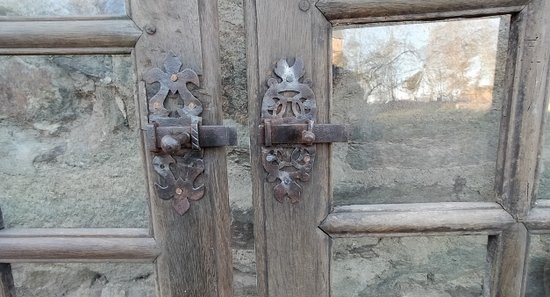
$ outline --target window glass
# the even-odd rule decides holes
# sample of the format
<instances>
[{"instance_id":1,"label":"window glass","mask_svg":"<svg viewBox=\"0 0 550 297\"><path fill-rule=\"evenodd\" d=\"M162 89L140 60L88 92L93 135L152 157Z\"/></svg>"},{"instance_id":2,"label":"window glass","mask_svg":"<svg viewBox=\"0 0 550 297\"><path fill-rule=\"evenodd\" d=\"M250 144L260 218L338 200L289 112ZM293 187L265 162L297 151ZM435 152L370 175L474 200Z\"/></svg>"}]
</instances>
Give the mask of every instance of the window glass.
<instances>
[{"instance_id":1,"label":"window glass","mask_svg":"<svg viewBox=\"0 0 550 297\"><path fill-rule=\"evenodd\" d=\"M107 296L118 297L155 297L154 287L153 264L80 264L72 263L70 264L12 264L17 297L52 297L56 296L75 297L103 297Z\"/></svg>"},{"instance_id":2,"label":"window glass","mask_svg":"<svg viewBox=\"0 0 550 297\"><path fill-rule=\"evenodd\" d=\"M0 203L4 216L6 227L147 227L146 184L140 150L134 93L134 82L132 62L130 56L0 56L0 187Z\"/></svg>"},{"instance_id":3,"label":"window glass","mask_svg":"<svg viewBox=\"0 0 550 297\"><path fill-rule=\"evenodd\" d=\"M85 16L108 15L119 16L126 15L124 0L42 0L38 1L34 0L2 0L0 3L0 16L24 16L28 17L41 16Z\"/></svg>"},{"instance_id":4,"label":"window glass","mask_svg":"<svg viewBox=\"0 0 550 297\"><path fill-rule=\"evenodd\" d=\"M412 297L479 297L483 295L483 284L486 271L487 236L461 236L457 237L412 237L390 238L365 238L337 239L333 240L332 283L333 297L368 297L372 296L385 297L403 296Z\"/></svg>"},{"instance_id":5,"label":"window glass","mask_svg":"<svg viewBox=\"0 0 550 297\"><path fill-rule=\"evenodd\" d=\"M452 201L492 201L495 196L493 192L502 101L502 86L509 22L508 17L377 26L338 29L333 32L333 88L331 122L349 124L351 136L349 143L335 144L333 148L333 170L334 200L336 204L433 202Z\"/></svg>"}]
</instances>

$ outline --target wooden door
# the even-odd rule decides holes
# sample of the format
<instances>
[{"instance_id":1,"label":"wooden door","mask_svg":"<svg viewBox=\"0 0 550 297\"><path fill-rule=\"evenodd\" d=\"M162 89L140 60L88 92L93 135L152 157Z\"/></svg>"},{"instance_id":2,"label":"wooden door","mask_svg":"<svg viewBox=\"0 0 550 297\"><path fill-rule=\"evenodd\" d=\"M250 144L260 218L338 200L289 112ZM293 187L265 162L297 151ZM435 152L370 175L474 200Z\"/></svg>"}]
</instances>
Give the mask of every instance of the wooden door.
<instances>
[{"instance_id":1,"label":"wooden door","mask_svg":"<svg viewBox=\"0 0 550 297\"><path fill-rule=\"evenodd\" d=\"M393 1L309 0L246 0L247 45L251 151L259 296L289 297L335 296L330 284L336 277L333 250L341 238L402 238L408 236L442 236L459 237L475 234L486 238L486 256L477 261L486 271L476 296L525 296L529 238L532 234L549 232L550 216L546 202L535 203L543 120L548 99L550 29L546 20L550 5L548 0L516 1L408 1L397 3ZM500 63L503 69L502 83L495 88L502 96L501 107L496 107L498 123L491 131L495 136L495 148L488 153L491 160L489 191L472 193L480 197L471 199L443 195L431 203L403 203L408 201L416 202L411 190L405 190L401 201L391 199L396 193L379 191L378 201L390 201L382 204L369 201L369 184L347 192L347 196L356 196L367 202L333 206L333 189L335 177L351 175L355 167L332 172L331 145L318 141L305 149L315 151L315 161L307 179L301 173L269 176L268 165L276 161L279 169L283 167L276 153L283 146L271 143L265 136L276 137L274 120L270 125L263 118L266 106L274 110L276 96L292 102L284 92L291 91L290 98L298 91L282 88L273 96L274 86L297 80L302 84L310 86L315 95L317 116L313 125L330 123L330 115L337 104L334 100L345 98L334 94L335 90L351 91L336 84L332 79L337 76L335 63L341 44L332 47L337 30L418 23L465 18L483 18L502 15L509 17L509 22L504 29L509 32ZM408 170L427 173L438 179L440 174L433 168L423 168L421 162L412 163ZM417 196L429 196L438 191L440 182L433 182L430 186L421 186ZM364 176L369 177L371 165L368 153L355 155L354 163L366 159ZM462 177L468 170L456 175L454 189L462 194L467 180ZM388 291L374 291L367 287L359 296L398 296ZM294 190L280 186L287 176L296 176ZM362 127L350 126L350 142L360 145L356 136ZM414 120L426 115L416 115L400 122L403 127L414 127ZM404 133L394 140L394 145L406 144L403 139L408 136ZM431 131L423 138L433 142L437 140ZM455 101L442 97L433 101L442 103ZM377 177L382 180L393 178L398 173ZM473 145L469 137L457 141ZM374 133L367 135L368 140L380 136ZM388 154L387 161L400 156ZM455 102L452 109L460 109L460 104ZM369 106L369 97L364 97L364 104ZM450 146L440 152L452 151L454 147ZM441 296L448 293L441 291L433 294ZM388 128L379 123L378 130ZM305 147L303 142L294 147ZM288 172L300 171L296 167ZM410 175L411 181L419 177ZM265 155L267 149L273 155ZM460 136L458 129L453 134ZM326 135L316 135L318 139Z\"/></svg>"},{"instance_id":2,"label":"wooden door","mask_svg":"<svg viewBox=\"0 0 550 297\"><path fill-rule=\"evenodd\" d=\"M225 152L223 146L232 142L231 131L219 126L222 122L218 33L217 1L133 1L127 1L125 16L39 17L0 17L0 55L64 55L131 54L134 66L126 72L135 74L136 92L123 100L135 101L137 115L128 117L137 121L131 125L138 126L143 163L140 167L146 178L142 183L146 184L150 209L150 227L146 229L122 228L64 228L46 229L8 228L0 231L0 258L2 263L55 262L131 262L155 263L156 296L232 296L232 265L230 247L230 220ZM161 105L165 97L181 96L180 112L192 111L194 118L187 124L189 149L193 141L195 159L187 163L183 159L185 155L169 155L160 151L160 132L166 117L178 114L166 103ZM12 281L8 276L9 265L1 264L1 296L14 296ZM180 184L165 184L170 180L159 178L159 167L170 169L175 183L180 178ZM208 126L218 129L210 134L202 130ZM156 162L158 156L172 161L167 163ZM156 112L165 108L171 112L159 116ZM160 97L155 101L158 106L151 104L154 96ZM183 142L178 144L177 152L184 146ZM158 142L151 141L151 137L159 137ZM158 197L161 189L165 197ZM22 84L19 88L32 88ZM221 138L210 137L219 134Z\"/></svg>"}]
</instances>

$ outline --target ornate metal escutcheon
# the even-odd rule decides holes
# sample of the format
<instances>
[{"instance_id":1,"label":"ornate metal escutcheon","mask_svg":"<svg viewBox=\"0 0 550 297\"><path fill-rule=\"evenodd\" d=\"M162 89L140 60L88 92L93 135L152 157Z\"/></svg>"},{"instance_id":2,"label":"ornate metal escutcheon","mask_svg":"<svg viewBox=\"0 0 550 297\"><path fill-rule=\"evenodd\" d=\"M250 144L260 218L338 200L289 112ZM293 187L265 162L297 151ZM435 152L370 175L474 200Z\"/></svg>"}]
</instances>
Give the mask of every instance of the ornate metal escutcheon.
<instances>
[{"instance_id":1,"label":"ornate metal escutcheon","mask_svg":"<svg viewBox=\"0 0 550 297\"><path fill-rule=\"evenodd\" d=\"M158 197L164 200L171 200L174 208L178 214L182 215L190 209L190 201L200 200L204 195L206 190L204 185L197 182L199 178L204 172L203 148L230 145L236 145L236 129L222 126L203 126L201 116L203 109L201 101L190 92L188 84L199 86L199 78L195 71L188 69L181 70L183 64L176 55L172 53L165 58L163 68L151 68L143 76L143 80L150 86L158 82L158 91L148 101L149 115L146 129L146 143L149 150L155 154L152 161L156 176L155 189ZM168 98L172 105L167 104Z\"/></svg>"},{"instance_id":2,"label":"ornate metal escutcheon","mask_svg":"<svg viewBox=\"0 0 550 297\"><path fill-rule=\"evenodd\" d=\"M340 125L322 124L315 124L317 108L315 95L311 87L312 82L302 79L305 73L303 60L297 58L291 67L286 59L279 60L274 68L274 72L277 78L269 78L267 82L269 88L263 97L261 109L261 120L259 140L263 144L262 151L262 160L264 169L268 174L267 181L277 183L274 187L274 195L276 200L282 203L287 196L293 204L301 201L302 191L302 183L310 180L316 153L316 143L326 143L338 141L346 141L347 137L344 127Z\"/></svg>"}]
</instances>

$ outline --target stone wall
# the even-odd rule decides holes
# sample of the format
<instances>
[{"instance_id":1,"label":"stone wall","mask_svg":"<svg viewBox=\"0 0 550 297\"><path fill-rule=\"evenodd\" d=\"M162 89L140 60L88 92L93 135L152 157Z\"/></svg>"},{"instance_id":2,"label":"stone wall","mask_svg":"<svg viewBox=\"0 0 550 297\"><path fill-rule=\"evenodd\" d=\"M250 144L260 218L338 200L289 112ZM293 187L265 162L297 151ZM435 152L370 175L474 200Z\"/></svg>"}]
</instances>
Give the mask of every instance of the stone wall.
<instances>
[{"instance_id":1,"label":"stone wall","mask_svg":"<svg viewBox=\"0 0 550 297\"><path fill-rule=\"evenodd\" d=\"M0 203L8 227L144 227L148 225L146 196L136 138L136 126L130 58L123 56L105 56L0 57L0 180ZM385 238L335 240L333 244L333 269L332 284L335 297L366 296L469 297L482 296L487 237L473 236L460 238L442 237ZM226 123L239 129L239 146L227 149L232 220L232 238L235 297L256 297L252 199L250 177L245 42L243 4L241 0L219 0L223 98ZM154 297L154 279L151 264L19 264L13 266L19 297L85 296L96 297ZM116 0L69 0L37 3L29 0L7 0L0 4L0 15L9 15L86 14L121 14L124 10ZM351 179L357 176L356 182L340 183L335 192L337 202L346 204L360 202L358 192L385 193L379 197L396 196L392 189L379 187L372 189L362 187L364 172L347 170L362 166L366 168L380 160L365 158L347 152L350 148L335 149L335 168ZM418 180L419 187L429 186L458 199L471 200L487 196L485 183L476 187L476 176L430 175L429 168L423 168L423 175L410 174L411 180ZM535 271L529 277L534 281L530 296L544 296L541 276L536 271L547 271L549 259L547 253L537 252ZM379 129L390 127L397 135L392 144L407 136L404 120L386 117L386 121L363 136L368 142ZM345 97L351 108L363 112L365 108L351 92L353 88L344 88L339 96ZM405 155L403 160L387 156L391 150L384 150L383 158L390 159L396 167L407 162L423 166L418 161ZM389 177L373 174L370 178L383 184ZM477 121L469 120L475 126L462 133L476 134ZM437 143L436 147L443 158L445 144ZM422 198L423 188L416 191L418 200ZM416 133L424 135L427 131L417 128ZM536 244L538 250L546 249L543 244ZM397 119L401 125L391 126ZM450 129L444 136L454 134ZM470 157L463 152L462 159Z\"/></svg>"}]
</instances>

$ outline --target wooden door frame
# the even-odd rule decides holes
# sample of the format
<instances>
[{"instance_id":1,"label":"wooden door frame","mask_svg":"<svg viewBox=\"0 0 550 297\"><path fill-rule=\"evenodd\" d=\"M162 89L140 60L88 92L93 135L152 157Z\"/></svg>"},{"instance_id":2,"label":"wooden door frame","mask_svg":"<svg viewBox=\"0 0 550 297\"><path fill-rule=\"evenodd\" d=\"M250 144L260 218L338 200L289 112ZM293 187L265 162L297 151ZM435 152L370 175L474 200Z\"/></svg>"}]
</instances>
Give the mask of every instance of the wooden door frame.
<instances>
[{"instance_id":1,"label":"wooden door frame","mask_svg":"<svg viewBox=\"0 0 550 297\"><path fill-rule=\"evenodd\" d=\"M142 76L149 68L162 66L167 54L173 53L181 59L184 67L192 69L200 75L200 99L205 106L202 116L204 125L222 125L221 74L219 53L217 0L190 0L172 1L126 0L127 17L0 17L0 55L87 54L131 54L135 62L136 92L135 98L138 116L146 181L149 195L150 229L107 228L91 229L8 229L0 231L0 263L43 262L142 262L155 264L156 290L158 297L179 297L186 296L225 297L232 296L232 266L230 244L230 216L225 148L208 149L204 150L206 194L201 200L193 203L191 209L181 217L174 212L170 202L156 198L152 174L151 153L144 148L144 130L148 114L145 87Z\"/></svg>"},{"instance_id":2,"label":"wooden door frame","mask_svg":"<svg viewBox=\"0 0 550 297\"><path fill-rule=\"evenodd\" d=\"M247 30L248 82L253 193L255 214L255 231L259 296L264 297L311 296L330 297L330 276L331 238L352 236L377 236L450 235L484 234L489 236L488 249L489 274L484 285L484 296L501 296L518 297L524 295L529 233L550 233L550 205L545 202L533 209L538 178L542 131L550 86L549 63L550 25L545 23L545 17L550 15L550 0L408 0L404 1L342 0L245 0L245 21ZM266 182L258 140L261 103L274 63L280 59L300 57L305 62L306 78L311 79L317 99L318 123L329 123L329 99L331 95L331 27L349 24L439 20L443 19L493 16L511 14L511 24L507 57L504 106L502 116L495 185L497 202L389 204L332 207L329 165L330 155L329 145L317 144L317 157L311 180L303 188L303 201L295 205L277 203L273 197L271 184Z\"/></svg>"}]
</instances>

